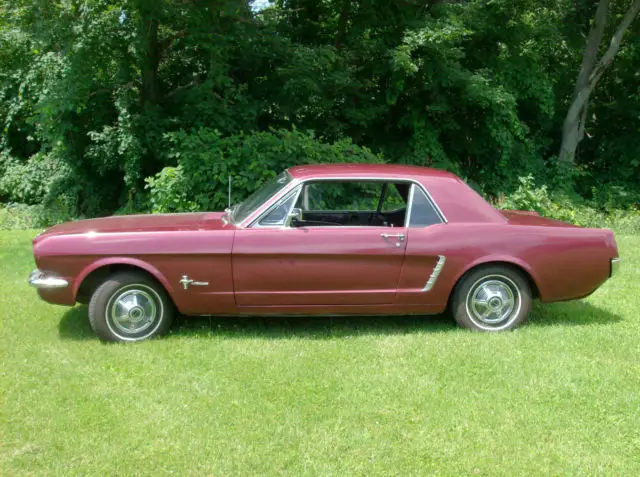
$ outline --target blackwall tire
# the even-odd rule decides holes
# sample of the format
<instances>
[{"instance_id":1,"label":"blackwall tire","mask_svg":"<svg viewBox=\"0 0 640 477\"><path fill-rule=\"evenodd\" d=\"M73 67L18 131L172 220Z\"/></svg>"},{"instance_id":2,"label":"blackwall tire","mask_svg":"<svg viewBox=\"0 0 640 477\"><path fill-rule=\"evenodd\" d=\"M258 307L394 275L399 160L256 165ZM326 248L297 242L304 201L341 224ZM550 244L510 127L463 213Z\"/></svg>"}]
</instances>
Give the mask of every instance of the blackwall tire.
<instances>
[{"instance_id":1,"label":"blackwall tire","mask_svg":"<svg viewBox=\"0 0 640 477\"><path fill-rule=\"evenodd\" d=\"M512 330L526 322L530 313L532 304L532 293L528 280L516 269L511 267L498 265L490 265L475 269L466 274L456 286L452 299L452 313L458 325L476 331L494 332Z\"/></svg>"},{"instance_id":2,"label":"blackwall tire","mask_svg":"<svg viewBox=\"0 0 640 477\"><path fill-rule=\"evenodd\" d=\"M130 342L141 341L161 335L167 331L171 325L174 314L174 306L163 287L154 280L143 273L133 272L119 272L110 276L95 290L89 302L89 321L94 332L103 340L110 341Z\"/></svg>"}]
</instances>

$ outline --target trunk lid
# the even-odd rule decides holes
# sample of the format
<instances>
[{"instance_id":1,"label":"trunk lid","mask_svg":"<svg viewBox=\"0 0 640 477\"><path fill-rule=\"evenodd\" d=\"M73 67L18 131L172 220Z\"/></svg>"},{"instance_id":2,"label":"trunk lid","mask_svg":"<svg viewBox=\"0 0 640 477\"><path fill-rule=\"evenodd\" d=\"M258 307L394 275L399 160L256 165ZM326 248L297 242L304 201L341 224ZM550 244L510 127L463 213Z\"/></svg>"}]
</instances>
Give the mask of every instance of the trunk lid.
<instances>
[{"instance_id":1,"label":"trunk lid","mask_svg":"<svg viewBox=\"0 0 640 477\"><path fill-rule=\"evenodd\" d=\"M537 212L531 211L507 210L500 210L501 214L506 218L509 224L525 226L561 227L578 227L578 226L565 222L540 216Z\"/></svg>"}]
</instances>

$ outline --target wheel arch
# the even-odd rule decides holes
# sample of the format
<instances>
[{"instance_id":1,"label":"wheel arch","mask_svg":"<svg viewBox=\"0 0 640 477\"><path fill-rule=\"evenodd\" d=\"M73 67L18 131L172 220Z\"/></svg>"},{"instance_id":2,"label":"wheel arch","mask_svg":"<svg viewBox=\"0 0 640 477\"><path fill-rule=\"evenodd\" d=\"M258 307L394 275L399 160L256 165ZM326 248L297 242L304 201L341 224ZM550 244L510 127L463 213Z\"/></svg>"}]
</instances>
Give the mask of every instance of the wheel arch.
<instances>
[{"instance_id":1,"label":"wheel arch","mask_svg":"<svg viewBox=\"0 0 640 477\"><path fill-rule=\"evenodd\" d=\"M477 261L470 264L460 272L454 281L454 285L449 294L447 304L450 305L455 289L466 275L481 268L492 266L501 266L510 268L521 274L527 281L531 289L532 298L540 298L540 291L537 278L535 273L528 264L517 259L500 257L501 258L490 258Z\"/></svg>"},{"instance_id":2,"label":"wheel arch","mask_svg":"<svg viewBox=\"0 0 640 477\"><path fill-rule=\"evenodd\" d=\"M154 280L165 289L170 298L173 294L173 289L167 279L161 272L151 265L141 260L128 257L113 257L105 259L99 260L84 268L75 281L73 287L73 293L74 299L89 297L106 277L118 271L135 271L142 272Z\"/></svg>"}]
</instances>

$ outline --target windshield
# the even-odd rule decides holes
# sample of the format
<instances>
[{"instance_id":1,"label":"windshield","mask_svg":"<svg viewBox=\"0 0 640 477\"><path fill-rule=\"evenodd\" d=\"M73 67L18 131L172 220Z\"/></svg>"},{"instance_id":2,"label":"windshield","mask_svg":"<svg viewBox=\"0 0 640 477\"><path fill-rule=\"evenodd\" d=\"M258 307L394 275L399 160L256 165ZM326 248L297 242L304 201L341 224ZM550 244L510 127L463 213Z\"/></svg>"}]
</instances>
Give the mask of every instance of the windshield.
<instances>
[{"instance_id":1,"label":"windshield","mask_svg":"<svg viewBox=\"0 0 640 477\"><path fill-rule=\"evenodd\" d=\"M286 170L276 177L266 182L262 186L246 199L239 204L234 205L231 209L230 216L232 222L236 224L241 223L270 198L279 192L291 182L292 178Z\"/></svg>"}]
</instances>

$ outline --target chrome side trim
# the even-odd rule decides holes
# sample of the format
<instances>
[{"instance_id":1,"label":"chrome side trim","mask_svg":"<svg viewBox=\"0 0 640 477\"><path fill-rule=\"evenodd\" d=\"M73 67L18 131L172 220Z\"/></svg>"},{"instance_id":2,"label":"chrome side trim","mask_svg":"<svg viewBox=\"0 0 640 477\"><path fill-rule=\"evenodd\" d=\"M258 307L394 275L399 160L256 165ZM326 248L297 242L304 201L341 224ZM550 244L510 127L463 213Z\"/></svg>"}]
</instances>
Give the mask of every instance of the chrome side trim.
<instances>
[{"instance_id":1,"label":"chrome side trim","mask_svg":"<svg viewBox=\"0 0 640 477\"><path fill-rule=\"evenodd\" d=\"M69 285L68 281L62 278L51 275L48 276L43 272L39 270L34 270L30 275L29 279L29 283L32 287L40 289L53 289L64 288Z\"/></svg>"},{"instance_id":2,"label":"chrome side trim","mask_svg":"<svg viewBox=\"0 0 640 477\"><path fill-rule=\"evenodd\" d=\"M446 257L442 255L438 255L438 261L434 267L434 268L422 291L427 292L431 290L435 284L437 279L443 268L446 262Z\"/></svg>"},{"instance_id":3,"label":"chrome side trim","mask_svg":"<svg viewBox=\"0 0 640 477\"><path fill-rule=\"evenodd\" d=\"M617 274L620 267L620 260L622 260L618 257L610 259L610 277L612 277L616 274Z\"/></svg>"}]
</instances>

